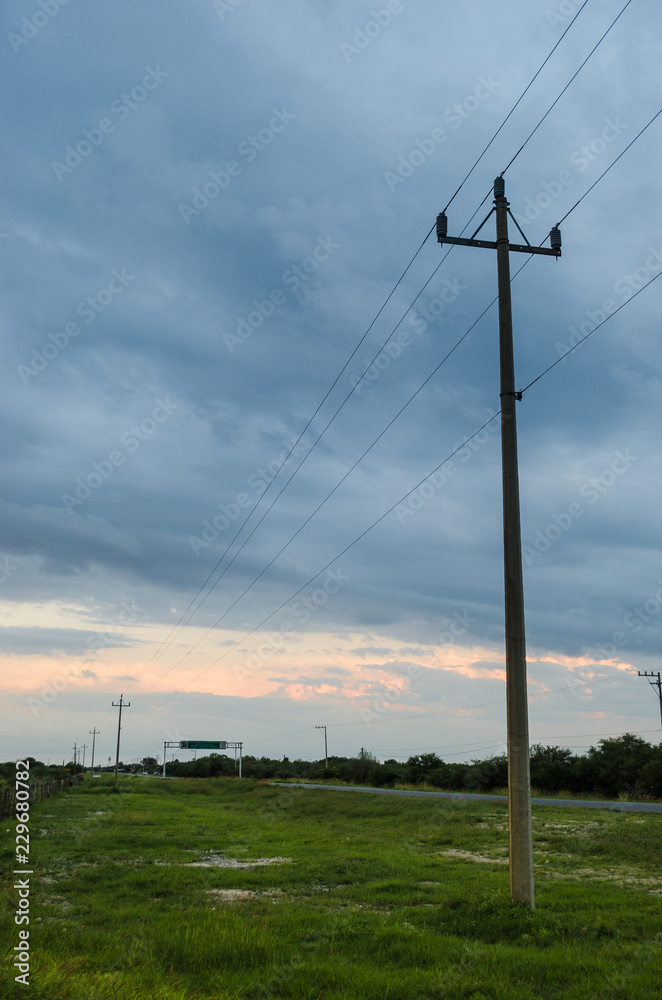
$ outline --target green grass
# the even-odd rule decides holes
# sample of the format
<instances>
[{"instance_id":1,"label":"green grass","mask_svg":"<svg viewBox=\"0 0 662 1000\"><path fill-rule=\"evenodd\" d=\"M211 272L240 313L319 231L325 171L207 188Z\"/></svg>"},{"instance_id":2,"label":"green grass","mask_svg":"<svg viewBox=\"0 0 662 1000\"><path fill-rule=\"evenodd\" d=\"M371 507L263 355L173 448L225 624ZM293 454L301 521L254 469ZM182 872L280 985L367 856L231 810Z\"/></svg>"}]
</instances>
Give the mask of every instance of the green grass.
<instances>
[{"instance_id":1,"label":"green grass","mask_svg":"<svg viewBox=\"0 0 662 1000\"><path fill-rule=\"evenodd\" d=\"M414 799L272 786L233 779L164 781L126 778L118 795L96 780L32 807L31 997L35 1000L255 1000L273 997L400 1000L660 1000L662 976L662 816L576 808L534 807L536 911L514 907L508 899L507 811L504 803ZM6 950L0 977L0 996L9 1000L27 995L14 980L10 957L18 935L12 919L17 899L11 874L3 891L0 918ZM292 861L247 869L186 866L207 852L233 859L288 858ZM13 871L13 823L2 826L3 871Z\"/></svg>"}]
</instances>

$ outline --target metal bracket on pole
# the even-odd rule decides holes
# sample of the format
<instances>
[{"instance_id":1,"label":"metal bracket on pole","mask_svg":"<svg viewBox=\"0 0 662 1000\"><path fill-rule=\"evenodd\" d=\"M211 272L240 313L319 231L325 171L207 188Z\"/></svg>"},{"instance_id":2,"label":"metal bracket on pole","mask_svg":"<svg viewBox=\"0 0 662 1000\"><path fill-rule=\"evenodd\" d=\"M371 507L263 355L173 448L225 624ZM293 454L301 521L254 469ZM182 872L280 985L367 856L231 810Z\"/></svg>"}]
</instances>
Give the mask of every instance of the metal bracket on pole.
<instances>
[{"instance_id":1,"label":"metal bracket on pole","mask_svg":"<svg viewBox=\"0 0 662 1000\"><path fill-rule=\"evenodd\" d=\"M440 244L448 244L495 249L497 248L497 243L493 241L480 240L446 236L437 238ZM552 248L538 247L529 244L521 245L509 243L507 248L511 251L535 254L540 254L558 257L561 257L561 249Z\"/></svg>"},{"instance_id":2,"label":"metal bracket on pole","mask_svg":"<svg viewBox=\"0 0 662 1000\"><path fill-rule=\"evenodd\" d=\"M516 418L516 401L522 400L522 393L515 390L514 360L509 255L510 251L561 257L561 235L557 226L550 231L550 247L533 247L512 215L505 194L505 184L502 174L494 181L494 207L471 238L447 236L448 221L444 211L437 217L436 230L438 243L493 249L497 251L499 319L502 466L505 602L507 731L508 735L508 793L510 860L510 892L512 901L534 908L532 827L524 608ZM496 215L496 241L475 238L494 211ZM525 241L523 245L510 243L508 233L509 214Z\"/></svg>"},{"instance_id":3,"label":"metal bracket on pole","mask_svg":"<svg viewBox=\"0 0 662 1000\"><path fill-rule=\"evenodd\" d=\"M657 690L657 694L660 702L661 722L662 720L662 677L660 672L643 672L639 671L638 676L647 677L652 688ZM650 679L657 677L656 681Z\"/></svg>"},{"instance_id":4,"label":"metal bracket on pole","mask_svg":"<svg viewBox=\"0 0 662 1000\"><path fill-rule=\"evenodd\" d=\"M450 237L446 234L447 224L445 213L441 213L437 218L437 240L439 244L449 244L482 248L497 249L497 241L479 240L474 238L497 208L493 208L480 225L471 238L455 237ZM515 244L508 242L508 251L547 255L559 258L562 252L560 238L557 226L549 233L553 243L551 247L535 246L531 245L510 210L508 201L506 204L506 209L525 241L523 245Z\"/></svg>"}]
</instances>

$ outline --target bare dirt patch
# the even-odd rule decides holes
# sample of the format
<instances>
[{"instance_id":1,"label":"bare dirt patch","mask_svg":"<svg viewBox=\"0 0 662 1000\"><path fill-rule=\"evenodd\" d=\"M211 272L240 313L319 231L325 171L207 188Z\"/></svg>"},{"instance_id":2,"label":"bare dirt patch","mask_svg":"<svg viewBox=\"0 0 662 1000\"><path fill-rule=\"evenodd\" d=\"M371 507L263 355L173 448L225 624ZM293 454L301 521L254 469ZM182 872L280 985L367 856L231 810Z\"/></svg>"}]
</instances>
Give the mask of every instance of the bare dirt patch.
<instances>
[{"instance_id":1,"label":"bare dirt patch","mask_svg":"<svg viewBox=\"0 0 662 1000\"><path fill-rule=\"evenodd\" d=\"M493 857L482 855L467 851L456 849L448 849L440 852L443 856L471 860L479 863L502 864L508 864L508 859L506 858L493 856Z\"/></svg>"},{"instance_id":2,"label":"bare dirt patch","mask_svg":"<svg viewBox=\"0 0 662 1000\"><path fill-rule=\"evenodd\" d=\"M550 878L569 880L590 880L616 882L622 885L627 885L655 895L662 895L662 877L647 876L637 869L621 867L610 869L603 869L583 867L560 871L541 868L541 856L548 855L542 864L549 865L551 859L571 859L571 855L543 851L536 849L535 854L536 871ZM508 857L483 855L458 849L448 849L440 852L445 857L465 859L478 863L507 865L509 861Z\"/></svg>"},{"instance_id":3,"label":"bare dirt patch","mask_svg":"<svg viewBox=\"0 0 662 1000\"><path fill-rule=\"evenodd\" d=\"M260 898L269 898L275 902L280 898L284 898L285 894L282 890L276 889L261 891L242 889L212 889L206 891L206 895L210 896L219 901L226 902L247 901L245 900Z\"/></svg>"},{"instance_id":4,"label":"bare dirt patch","mask_svg":"<svg viewBox=\"0 0 662 1000\"><path fill-rule=\"evenodd\" d=\"M283 857L248 859L227 858L221 855L210 853L198 861L183 863L183 867L212 867L237 870L250 870L257 867L266 866L277 864L283 864L292 863L292 859Z\"/></svg>"},{"instance_id":5,"label":"bare dirt patch","mask_svg":"<svg viewBox=\"0 0 662 1000\"><path fill-rule=\"evenodd\" d=\"M576 868L571 871L562 872L546 870L547 877L569 880L589 880L617 882L622 885L629 885L655 895L662 895L662 878L646 876L636 869L617 868L612 870L587 868Z\"/></svg>"}]
</instances>

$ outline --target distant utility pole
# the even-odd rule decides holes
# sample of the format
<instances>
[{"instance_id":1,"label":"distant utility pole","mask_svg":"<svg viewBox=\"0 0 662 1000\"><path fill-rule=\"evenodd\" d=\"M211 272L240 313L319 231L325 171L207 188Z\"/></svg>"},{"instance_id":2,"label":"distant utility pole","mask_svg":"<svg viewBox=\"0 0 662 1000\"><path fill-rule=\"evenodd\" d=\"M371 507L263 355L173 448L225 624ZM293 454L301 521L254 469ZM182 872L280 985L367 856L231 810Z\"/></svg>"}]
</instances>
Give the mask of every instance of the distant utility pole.
<instances>
[{"instance_id":1,"label":"distant utility pole","mask_svg":"<svg viewBox=\"0 0 662 1000\"><path fill-rule=\"evenodd\" d=\"M112 707L119 707L118 729L116 759L115 770L115 788L118 788L118 769L119 763L120 741L122 707L126 708L130 707L130 703L123 703L123 694L122 694L118 703L112 703Z\"/></svg>"},{"instance_id":2,"label":"distant utility pole","mask_svg":"<svg viewBox=\"0 0 662 1000\"><path fill-rule=\"evenodd\" d=\"M655 689L657 689L657 694L660 702L661 722L662 720L662 681L660 672L643 672L639 671L638 676L649 678L657 677L657 681L649 680L650 685Z\"/></svg>"},{"instance_id":3,"label":"distant utility pole","mask_svg":"<svg viewBox=\"0 0 662 1000\"><path fill-rule=\"evenodd\" d=\"M95 726L92 731L88 732L93 735L92 753L91 772L93 775L94 771L94 763L95 743L95 739L96 735L98 735L100 731L97 731Z\"/></svg>"},{"instance_id":4,"label":"distant utility pole","mask_svg":"<svg viewBox=\"0 0 662 1000\"><path fill-rule=\"evenodd\" d=\"M328 769L328 760L327 737L327 729L326 725L322 726L315 726L315 728L324 731L325 758L325 769Z\"/></svg>"},{"instance_id":5,"label":"distant utility pole","mask_svg":"<svg viewBox=\"0 0 662 1000\"><path fill-rule=\"evenodd\" d=\"M505 194L505 180L500 176L494 181L494 206L470 239L447 236L447 217L442 211L436 223L438 243L496 249L499 305L500 375L504 552L506 663L510 866L510 893L512 901L534 908L534 892L526 660L516 422L516 401L522 397L515 389L509 251L561 256L561 237L558 228L552 229L550 235L551 248L531 246L511 212ZM494 211L496 217L496 242L474 239ZM510 244L508 232L508 214L525 240L525 245Z\"/></svg>"},{"instance_id":6,"label":"distant utility pole","mask_svg":"<svg viewBox=\"0 0 662 1000\"><path fill-rule=\"evenodd\" d=\"M75 743L73 747L73 756L74 772L75 774L75 769L77 762L77 744Z\"/></svg>"},{"instance_id":7,"label":"distant utility pole","mask_svg":"<svg viewBox=\"0 0 662 1000\"><path fill-rule=\"evenodd\" d=\"M87 746L87 744L83 744L82 751L82 767L84 771L85 763L85 753Z\"/></svg>"}]
</instances>

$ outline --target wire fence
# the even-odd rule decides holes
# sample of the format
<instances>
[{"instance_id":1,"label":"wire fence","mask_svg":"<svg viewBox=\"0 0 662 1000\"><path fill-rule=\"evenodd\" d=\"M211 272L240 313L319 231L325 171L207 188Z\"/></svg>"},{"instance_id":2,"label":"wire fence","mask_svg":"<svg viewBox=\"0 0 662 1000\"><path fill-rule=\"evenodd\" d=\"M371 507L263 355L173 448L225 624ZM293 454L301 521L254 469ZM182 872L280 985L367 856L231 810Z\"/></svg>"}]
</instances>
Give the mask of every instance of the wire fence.
<instances>
[{"instance_id":1,"label":"wire fence","mask_svg":"<svg viewBox=\"0 0 662 1000\"><path fill-rule=\"evenodd\" d=\"M59 793L65 787L80 783L80 779L77 775L62 779L36 780L30 783L30 802L34 803ZM10 786L0 787L0 820L9 818L13 820L16 810L16 789Z\"/></svg>"}]
</instances>

